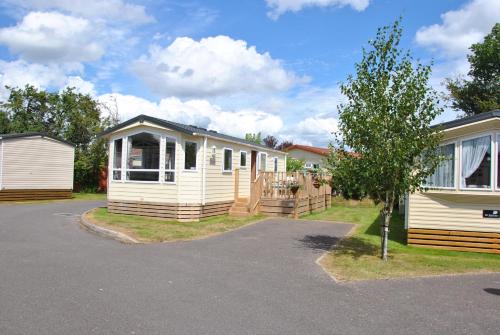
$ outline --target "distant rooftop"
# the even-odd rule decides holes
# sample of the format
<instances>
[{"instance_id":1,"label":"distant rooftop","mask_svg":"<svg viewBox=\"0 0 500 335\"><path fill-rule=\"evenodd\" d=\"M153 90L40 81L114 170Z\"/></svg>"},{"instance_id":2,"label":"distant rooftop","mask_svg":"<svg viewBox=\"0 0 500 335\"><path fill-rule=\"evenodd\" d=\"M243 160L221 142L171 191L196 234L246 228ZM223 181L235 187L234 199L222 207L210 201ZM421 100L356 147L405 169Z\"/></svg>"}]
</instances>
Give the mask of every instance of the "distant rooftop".
<instances>
[{"instance_id":1,"label":"distant rooftop","mask_svg":"<svg viewBox=\"0 0 500 335\"><path fill-rule=\"evenodd\" d=\"M295 144L285 148L284 151L288 152L288 151L296 149L305 151L317 154L324 156L328 156L330 152L330 149L328 148L316 147L303 145Z\"/></svg>"}]
</instances>

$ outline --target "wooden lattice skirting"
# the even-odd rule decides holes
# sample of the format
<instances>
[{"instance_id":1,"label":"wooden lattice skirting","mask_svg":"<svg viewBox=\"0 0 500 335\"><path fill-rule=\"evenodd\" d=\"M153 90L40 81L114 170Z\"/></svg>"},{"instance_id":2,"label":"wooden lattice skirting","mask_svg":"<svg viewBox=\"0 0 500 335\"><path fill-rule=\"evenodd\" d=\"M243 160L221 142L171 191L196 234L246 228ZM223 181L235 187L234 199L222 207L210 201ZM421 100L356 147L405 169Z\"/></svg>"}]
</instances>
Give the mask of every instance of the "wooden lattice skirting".
<instances>
[{"instance_id":1,"label":"wooden lattice skirting","mask_svg":"<svg viewBox=\"0 0 500 335\"><path fill-rule=\"evenodd\" d=\"M108 209L109 213L139 215L143 216L156 217L181 221L197 221L202 218L220 215L227 214L233 203L233 201L216 202L208 203L204 205L200 204L163 203L124 201L115 200L117 201L108 201Z\"/></svg>"},{"instance_id":2,"label":"wooden lattice skirting","mask_svg":"<svg viewBox=\"0 0 500 335\"><path fill-rule=\"evenodd\" d=\"M464 231L448 230L426 229L410 228L408 231L408 244L422 247L462 251L466 251L488 253L500 254L500 233L490 232L478 232Z\"/></svg>"},{"instance_id":3,"label":"wooden lattice skirting","mask_svg":"<svg viewBox=\"0 0 500 335\"><path fill-rule=\"evenodd\" d=\"M331 206L331 196L327 195L321 195L317 196L299 199L287 199L265 198L261 199L259 209L260 213L271 216L292 217L299 217L306 214L324 211L327 208Z\"/></svg>"},{"instance_id":4,"label":"wooden lattice skirting","mask_svg":"<svg viewBox=\"0 0 500 335\"><path fill-rule=\"evenodd\" d=\"M72 197L72 190L56 189L12 189L10 190L0 190L0 201L12 201L35 200L40 200L63 199L68 199Z\"/></svg>"}]
</instances>

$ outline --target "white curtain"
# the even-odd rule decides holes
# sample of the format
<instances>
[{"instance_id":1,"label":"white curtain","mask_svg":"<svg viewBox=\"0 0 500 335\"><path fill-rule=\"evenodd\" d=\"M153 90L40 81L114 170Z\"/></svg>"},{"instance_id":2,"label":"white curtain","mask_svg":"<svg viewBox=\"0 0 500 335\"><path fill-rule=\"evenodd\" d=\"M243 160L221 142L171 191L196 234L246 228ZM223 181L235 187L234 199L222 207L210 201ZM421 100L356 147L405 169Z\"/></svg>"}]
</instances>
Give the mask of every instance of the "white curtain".
<instances>
[{"instance_id":1,"label":"white curtain","mask_svg":"<svg viewBox=\"0 0 500 335\"><path fill-rule=\"evenodd\" d=\"M463 141L462 144L462 160L461 179L462 187L466 187L466 179L470 177L479 167L489 149L490 149L491 141L490 136L483 136L485 137L476 138L471 140Z\"/></svg>"},{"instance_id":2,"label":"white curtain","mask_svg":"<svg viewBox=\"0 0 500 335\"><path fill-rule=\"evenodd\" d=\"M428 177L427 181L427 185L433 187L454 187L454 179L455 174L454 172L455 144L451 144L440 147L440 154L444 156L445 158L436 169L436 170L432 176Z\"/></svg>"}]
</instances>

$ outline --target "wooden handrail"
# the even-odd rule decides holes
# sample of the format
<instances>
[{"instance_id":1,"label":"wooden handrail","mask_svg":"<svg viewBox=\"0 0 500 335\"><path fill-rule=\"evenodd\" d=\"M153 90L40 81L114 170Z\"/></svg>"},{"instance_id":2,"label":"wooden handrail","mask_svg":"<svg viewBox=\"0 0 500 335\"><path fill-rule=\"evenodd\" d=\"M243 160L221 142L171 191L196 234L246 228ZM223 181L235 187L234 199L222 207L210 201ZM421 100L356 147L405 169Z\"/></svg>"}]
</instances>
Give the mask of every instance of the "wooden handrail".
<instances>
[{"instance_id":1,"label":"wooden handrail","mask_svg":"<svg viewBox=\"0 0 500 335\"><path fill-rule=\"evenodd\" d=\"M255 180L251 182L251 189L249 207L250 213L254 214L261 198L263 193L263 174L259 174Z\"/></svg>"}]
</instances>

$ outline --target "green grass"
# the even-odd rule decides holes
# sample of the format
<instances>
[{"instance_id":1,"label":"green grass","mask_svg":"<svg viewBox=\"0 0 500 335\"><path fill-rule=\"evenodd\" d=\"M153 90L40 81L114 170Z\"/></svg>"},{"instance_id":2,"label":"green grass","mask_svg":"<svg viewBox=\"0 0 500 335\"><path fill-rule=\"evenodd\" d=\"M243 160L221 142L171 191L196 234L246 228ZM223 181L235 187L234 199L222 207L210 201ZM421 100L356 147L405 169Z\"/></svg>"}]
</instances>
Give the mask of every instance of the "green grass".
<instances>
[{"instance_id":1,"label":"green grass","mask_svg":"<svg viewBox=\"0 0 500 335\"><path fill-rule=\"evenodd\" d=\"M132 215L113 214L108 212L106 208L97 208L89 213L88 217L93 223L122 232L142 242L158 242L196 239L221 233L238 228L257 221L263 218L263 216L255 216L239 218L232 217L225 215L204 219L199 222L182 222Z\"/></svg>"},{"instance_id":2,"label":"green grass","mask_svg":"<svg viewBox=\"0 0 500 335\"><path fill-rule=\"evenodd\" d=\"M72 194L72 199L54 199L32 200L28 200L6 201L0 201L0 204L42 204L56 202L60 202L76 200L89 201L102 201L106 200L106 193L80 193L76 192Z\"/></svg>"},{"instance_id":3,"label":"green grass","mask_svg":"<svg viewBox=\"0 0 500 335\"><path fill-rule=\"evenodd\" d=\"M322 260L322 266L339 280L356 280L393 278L477 272L500 272L500 255L440 250L410 246L406 245L406 231L404 227L404 218L398 214L394 214L390 229L389 240L389 259L386 263L380 259L380 226L379 207L374 205L371 201L348 201L336 199L332 202L332 207L323 212L303 217L310 220L327 220L357 224L354 233L342 241L336 250L328 253Z\"/></svg>"},{"instance_id":4,"label":"green grass","mask_svg":"<svg viewBox=\"0 0 500 335\"><path fill-rule=\"evenodd\" d=\"M76 192L74 193L73 194L73 199L76 200L87 200L91 201L96 200L94 201L106 200L106 193L80 193Z\"/></svg>"}]
</instances>

